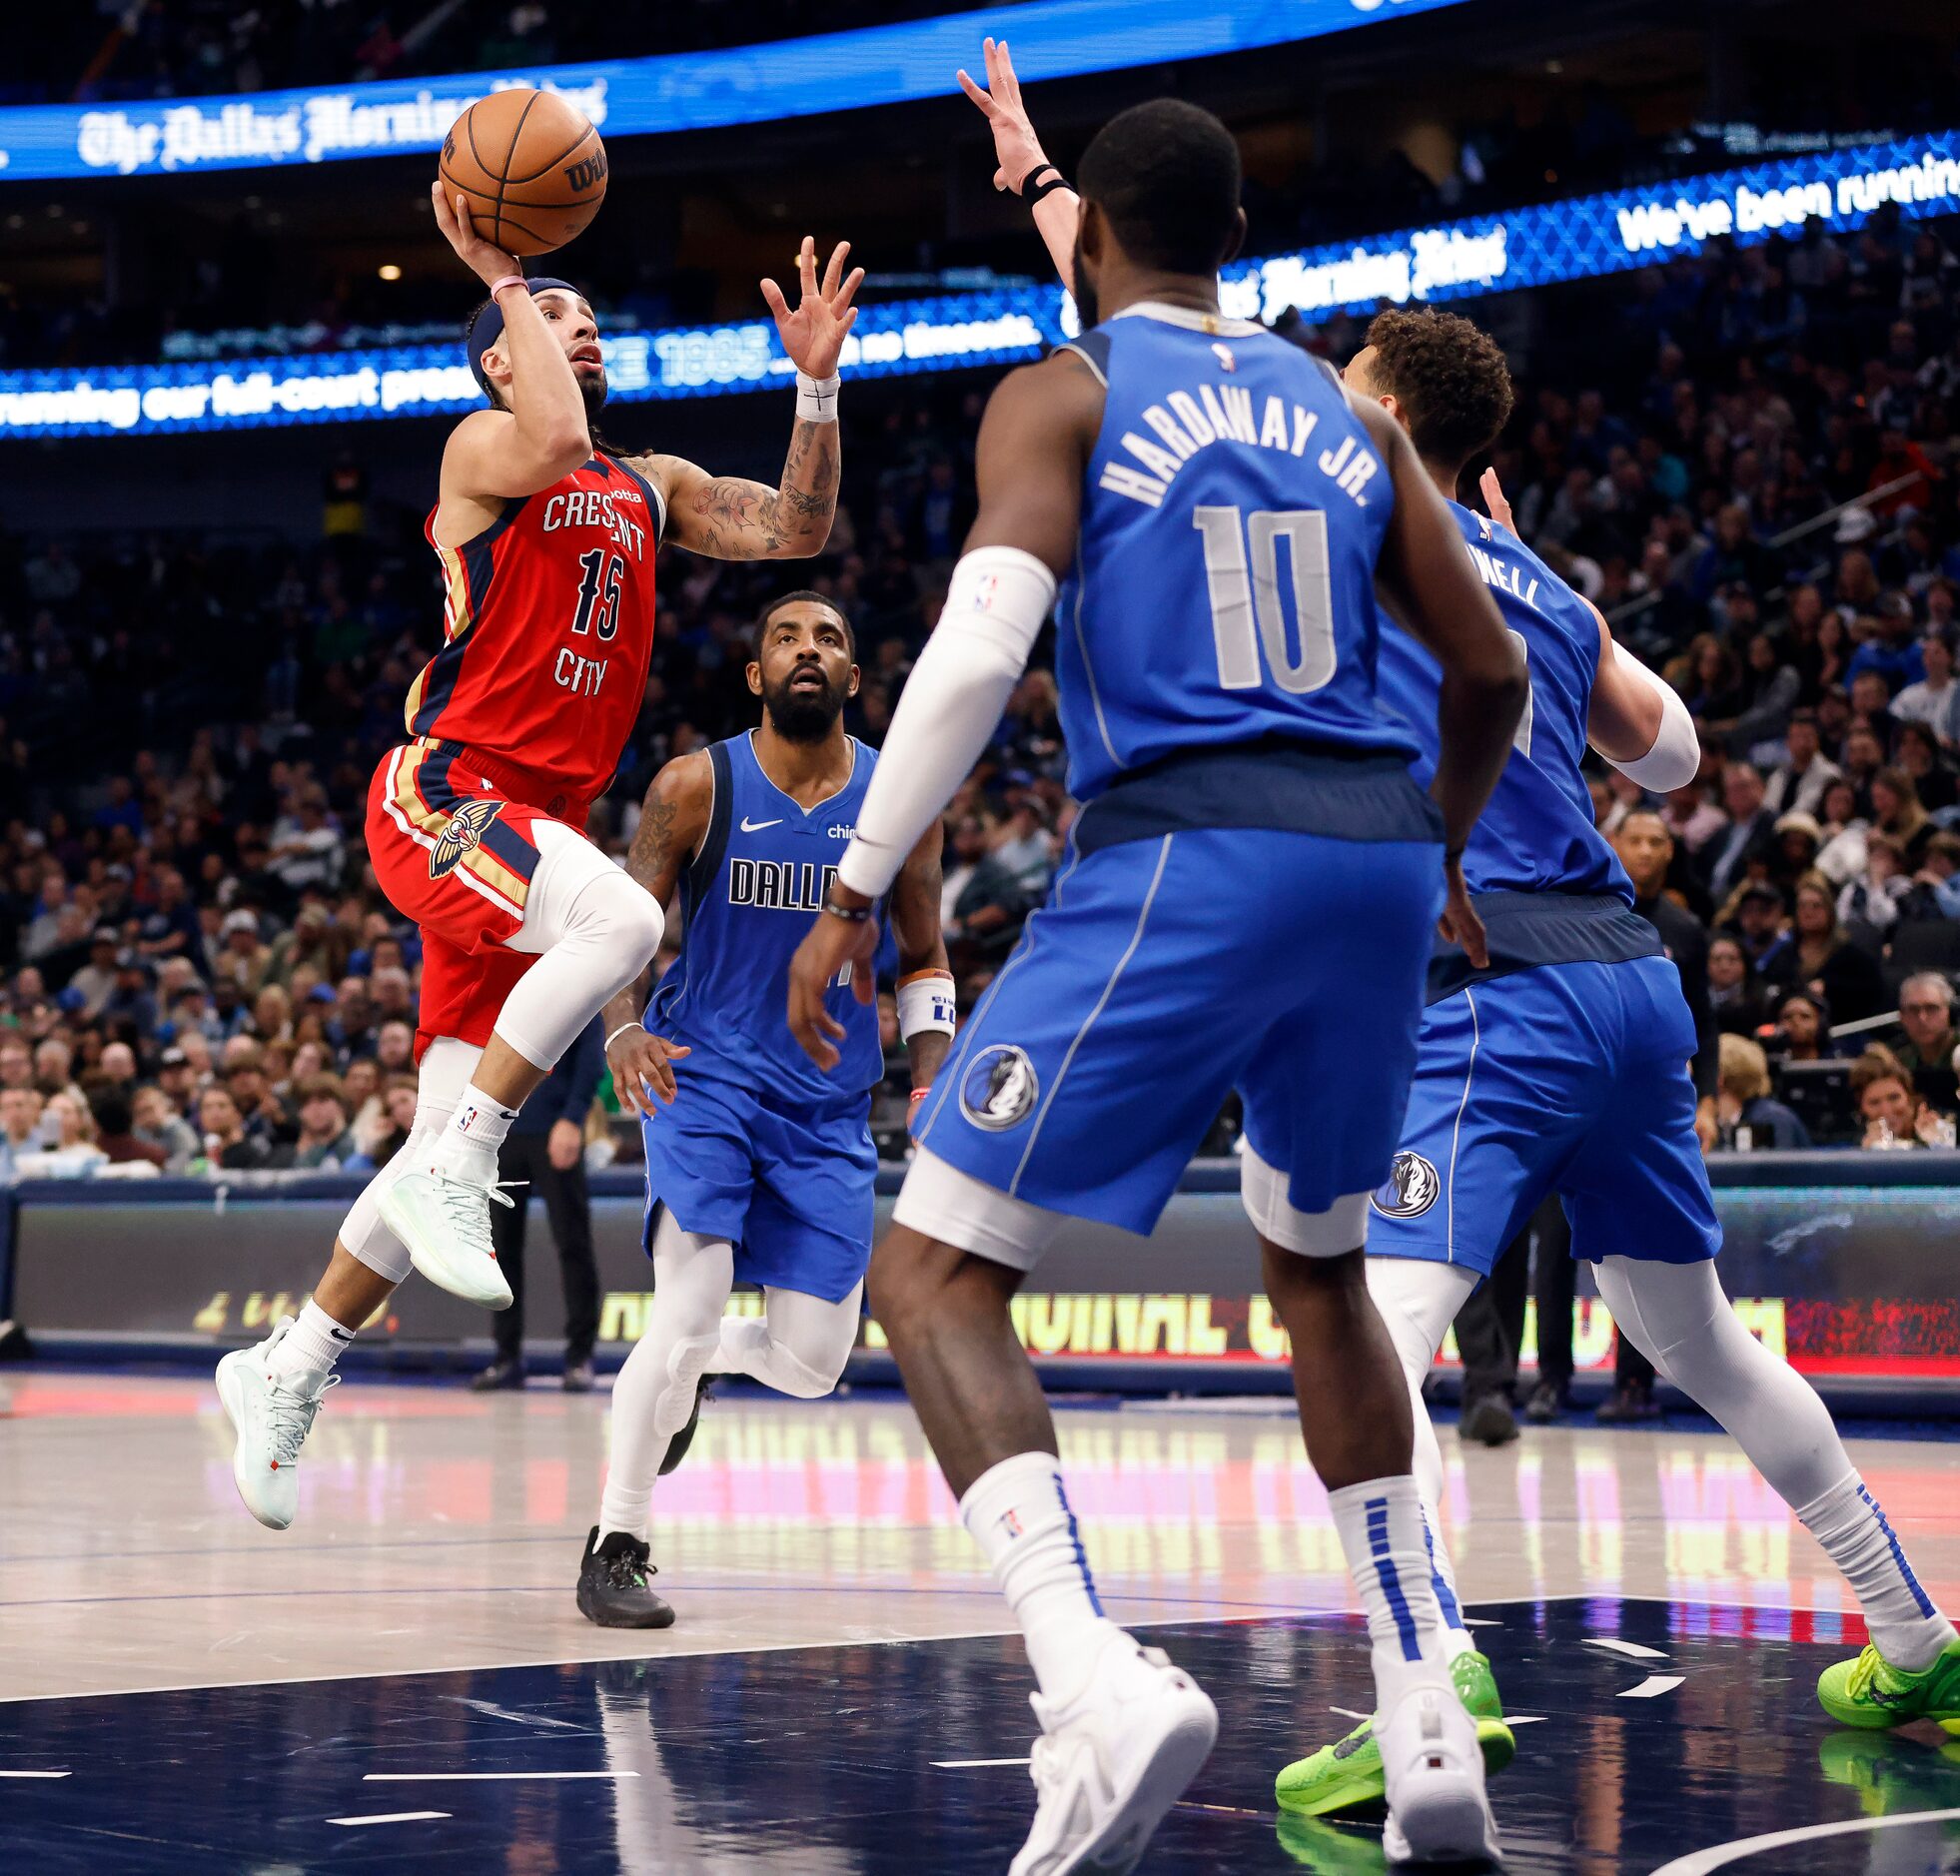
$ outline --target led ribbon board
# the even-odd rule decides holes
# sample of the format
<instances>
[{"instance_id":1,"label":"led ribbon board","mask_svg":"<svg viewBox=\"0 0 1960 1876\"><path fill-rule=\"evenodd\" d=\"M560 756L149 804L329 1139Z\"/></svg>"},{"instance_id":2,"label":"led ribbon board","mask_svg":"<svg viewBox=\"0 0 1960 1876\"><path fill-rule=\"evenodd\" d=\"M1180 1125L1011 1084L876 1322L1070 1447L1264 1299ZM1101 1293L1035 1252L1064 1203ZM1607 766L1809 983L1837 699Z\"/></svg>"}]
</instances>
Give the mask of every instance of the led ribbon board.
<instances>
[{"instance_id":1,"label":"led ribbon board","mask_svg":"<svg viewBox=\"0 0 1960 1876\"><path fill-rule=\"evenodd\" d=\"M1460 0L1244 0L1231 7L1193 7L1188 0L1028 0L1025 4L839 33L687 54L306 90L91 106L37 106L0 109L0 181L297 165L436 150L463 109L490 90L520 85L559 90L609 137L707 129L945 96L958 66L978 69L983 35L1006 33L1029 71L1047 79L1266 48L1464 3Z\"/></svg>"},{"instance_id":2,"label":"led ribbon board","mask_svg":"<svg viewBox=\"0 0 1960 1876\"><path fill-rule=\"evenodd\" d=\"M1696 253L1718 236L1745 246L1818 228L1853 230L1888 203L1910 220L1960 211L1960 130L1899 141L1778 159L1691 179L1394 233L1235 266L1222 279L1222 306L1234 317L1272 319L1292 306L1311 319L1393 303L1453 300L1622 272ZM0 373L0 436L133 435L462 413L483 400L456 346L422 346L148 367ZM1018 288L864 307L842 358L848 375L865 378L1028 361L1074 331L1073 310L1056 288ZM785 383L792 373L768 321L623 334L604 342L612 398L621 403L742 393Z\"/></svg>"}]
</instances>

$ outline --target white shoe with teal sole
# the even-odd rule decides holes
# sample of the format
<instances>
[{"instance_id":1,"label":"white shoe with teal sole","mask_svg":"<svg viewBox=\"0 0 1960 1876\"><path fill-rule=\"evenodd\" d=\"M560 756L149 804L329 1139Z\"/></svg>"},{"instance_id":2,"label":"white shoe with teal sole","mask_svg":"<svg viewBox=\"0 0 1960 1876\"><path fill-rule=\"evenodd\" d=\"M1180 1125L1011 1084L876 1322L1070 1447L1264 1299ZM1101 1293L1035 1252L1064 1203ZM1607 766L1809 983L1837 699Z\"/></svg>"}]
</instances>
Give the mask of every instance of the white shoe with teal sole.
<instances>
[{"instance_id":1,"label":"white shoe with teal sole","mask_svg":"<svg viewBox=\"0 0 1960 1876\"><path fill-rule=\"evenodd\" d=\"M441 1289L494 1312L509 1308L513 1293L497 1262L490 1230L490 1204L512 1206L513 1200L496 1185L492 1161L490 1177L486 1181L438 1164L407 1172L386 1186L377 1198L382 1220L407 1248L415 1269Z\"/></svg>"}]
</instances>

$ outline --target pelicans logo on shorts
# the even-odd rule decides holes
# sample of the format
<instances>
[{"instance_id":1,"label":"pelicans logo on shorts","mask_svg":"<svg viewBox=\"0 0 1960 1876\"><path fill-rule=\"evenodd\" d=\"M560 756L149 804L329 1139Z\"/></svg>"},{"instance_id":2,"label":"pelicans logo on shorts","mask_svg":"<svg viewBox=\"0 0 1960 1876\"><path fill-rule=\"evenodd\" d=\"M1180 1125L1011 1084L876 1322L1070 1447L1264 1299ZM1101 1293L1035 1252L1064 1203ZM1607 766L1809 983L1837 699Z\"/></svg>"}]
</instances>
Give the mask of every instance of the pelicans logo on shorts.
<instances>
[{"instance_id":1,"label":"pelicans logo on shorts","mask_svg":"<svg viewBox=\"0 0 1960 1876\"><path fill-rule=\"evenodd\" d=\"M1038 1076L1026 1052L1014 1045L994 1045L980 1051L964 1071L960 1087L960 1106L968 1121L987 1131L1008 1131L1022 1122L1033 1110L1039 1094Z\"/></svg>"},{"instance_id":2,"label":"pelicans logo on shorts","mask_svg":"<svg viewBox=\"0 0 1960 1876\"><path fill-rule=\"evenodd\" d=\"M503 802L482 797L463 799L454 809L430 856L429 868L431 880L441 880L453 873L467 853L477 848L501 811Z\"/></svg>"},{"instance_id":3,"label":"pelicans logo on shorts","mask_svg":"<svg viewBox=\"0 0 1960 1876\"><path fill-rule=\"evenodd\" d=\"M1423 1215L1435 1204L1441 1192L1441 1180L1437 1169L1429 1160L1414 1152L1404 1151L1396 1154L1388 1181L1371 1197L1372 1208L1386 1218L1408 1219Z\"/></svg>"}]
</instances>

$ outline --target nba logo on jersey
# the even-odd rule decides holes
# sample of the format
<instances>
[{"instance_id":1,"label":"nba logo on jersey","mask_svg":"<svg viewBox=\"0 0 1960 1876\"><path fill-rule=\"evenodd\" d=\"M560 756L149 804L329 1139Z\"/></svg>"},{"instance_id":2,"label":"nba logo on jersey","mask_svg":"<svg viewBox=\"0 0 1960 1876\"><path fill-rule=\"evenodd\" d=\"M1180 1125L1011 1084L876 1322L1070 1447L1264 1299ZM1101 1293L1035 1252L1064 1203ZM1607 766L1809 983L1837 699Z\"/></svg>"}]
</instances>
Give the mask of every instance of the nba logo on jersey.
<instances>
[{"instance_id":1,"label":"nba logo on jersey","mask_svg":"<svg viewBox=\"0 0 1960 1876\"><path fill-rule=\"evenodd\" d=\"M453 811L430 856L429 869L431 880L440 880L453 873L466 854L476 848L501 812L502 803L493 799L472 798L461 801Z\"/></svg>"}]
</instances>

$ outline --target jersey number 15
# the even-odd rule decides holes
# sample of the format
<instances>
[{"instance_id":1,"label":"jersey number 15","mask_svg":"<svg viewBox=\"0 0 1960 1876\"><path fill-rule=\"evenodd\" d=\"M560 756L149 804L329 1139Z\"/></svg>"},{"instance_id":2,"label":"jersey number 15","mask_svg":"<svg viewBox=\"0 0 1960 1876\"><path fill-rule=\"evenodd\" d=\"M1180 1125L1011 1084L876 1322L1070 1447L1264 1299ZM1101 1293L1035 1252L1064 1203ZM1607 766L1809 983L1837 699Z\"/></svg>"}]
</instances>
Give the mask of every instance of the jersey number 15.
<instances>
[{"instance_id":1,"label":"jersey number 15","mask_svg":"<svg viewBox=\"0 0 1960 1876\"><path fill-rule=\"evenodd\" d=\"M1331 682L1337 667L1326 514L1320 510L1256 511L1246 516L1237 506L1201 505L1193 509L1193 523L1202 536L1220 685L1228 690L1263 689L1269 678L1291 694L1309 694ZM1279 546L1286 541L1298 649L1291 643L1279 572Z\"/></svg>"}]
</instances>

